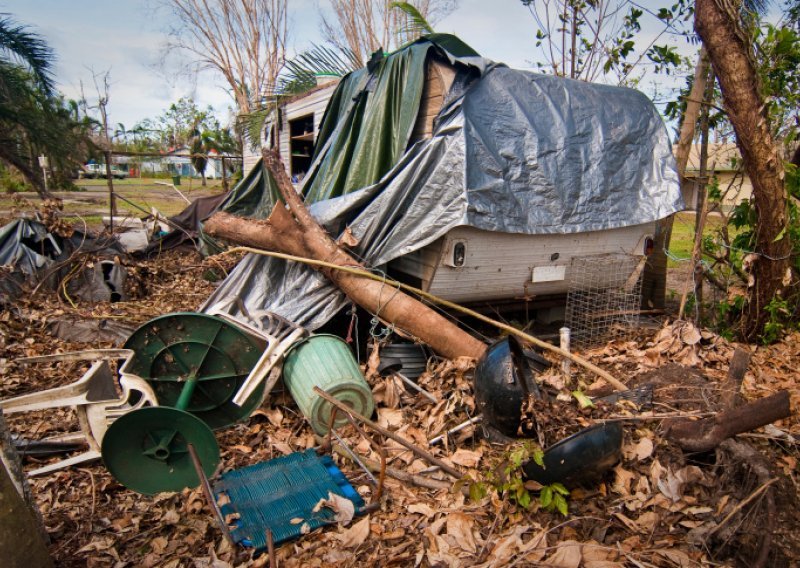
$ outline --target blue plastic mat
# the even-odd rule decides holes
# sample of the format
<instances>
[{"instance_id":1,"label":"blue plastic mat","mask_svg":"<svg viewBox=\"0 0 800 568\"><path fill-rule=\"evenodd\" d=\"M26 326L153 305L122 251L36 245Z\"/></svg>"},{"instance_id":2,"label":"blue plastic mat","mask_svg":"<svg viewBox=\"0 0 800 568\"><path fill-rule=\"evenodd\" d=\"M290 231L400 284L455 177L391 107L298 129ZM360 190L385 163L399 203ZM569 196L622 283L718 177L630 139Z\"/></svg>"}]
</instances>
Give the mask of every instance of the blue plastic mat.
<instances>
[{"instance_id":1,"label":"blue plastic mat","mask_svg":"<svg viewBox=\"0 0 800 568\"><path fill-rule=\"evenodd\" d=\"M231 533L236 542L260 552L267 548L267 528L272 530L274 544L278 544L301 536L303 530L309 531L333 522L334 513L326 507L315 513L311 511L321 499L327 499L330 491L353 502L357 516L364 507L364 501L328 455L319 456L313 448L223 474L213 488L218 500L224 493L230 502L220 507L223 515L239 514Z\"/></svg>"}]
</instances>

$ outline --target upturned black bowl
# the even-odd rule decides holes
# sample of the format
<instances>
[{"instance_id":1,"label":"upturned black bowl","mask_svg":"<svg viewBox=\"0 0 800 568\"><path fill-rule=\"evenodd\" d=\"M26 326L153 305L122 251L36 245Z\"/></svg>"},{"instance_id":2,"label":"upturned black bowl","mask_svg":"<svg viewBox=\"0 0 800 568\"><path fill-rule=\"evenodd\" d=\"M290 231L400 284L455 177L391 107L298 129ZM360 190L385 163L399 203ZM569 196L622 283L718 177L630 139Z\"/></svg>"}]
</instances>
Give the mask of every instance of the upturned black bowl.
<instances>
[{"instance_id":1,"label":"upturned black bowl","mask_svg":"<svg viewBox=\"0 0 800 568\"><path fill-rule=\"evenodd\" d=\"M517 339L512 336L508 336L489 347L476 366L474 380L476 403L485 423L491 426L507 437L531 436L532 432L528 431L519 432L522 406L529 396L540 398L541 394L533 375L534 370L541 371L549 364L542 358L543 363L526 355Z\"/></svg>"},{"instance_id":2,"label":"upturned black bowl","mask_svg":"<svg viewBox=\"0 0 800 568\"><path fill-rule=\"evenodd\" d=\"M607 422L586 428L550 446L544 453L544 469L532 460L523 465L523 472L526 477L545 485L557 482L572 484L590 483L597 480L620 460L622 451L622 425L618 422Z\"/></svg>"}]
</instances>

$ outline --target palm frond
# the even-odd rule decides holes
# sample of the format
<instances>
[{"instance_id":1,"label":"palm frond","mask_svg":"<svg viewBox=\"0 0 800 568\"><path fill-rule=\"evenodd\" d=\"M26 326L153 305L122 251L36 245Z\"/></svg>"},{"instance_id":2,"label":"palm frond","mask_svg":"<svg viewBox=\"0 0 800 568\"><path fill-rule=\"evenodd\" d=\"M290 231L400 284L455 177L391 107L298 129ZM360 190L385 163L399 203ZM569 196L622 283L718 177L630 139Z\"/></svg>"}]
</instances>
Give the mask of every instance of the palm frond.
<instances>
[{"instance_id":1,"label":"palm frond","mask_svg":"<svg viewBox=\"0 0 800 568\"><path fill-rule=\"evenodd\" d=\"M0 53L8 61L19 63L29 69L39 86L46 94L51 95L54 89L54 84L52 76L52 65L54 54L52 50L41 37L28 31L24 27L17 24L6 14L0 14Z\"/></svg>"},{"instance_id":2,"label":"palm frond","mask_svg":"<svg viewBox=\"0 0 800 568\"><path fill-rule=\"evenodd\" d=\"M315 86L317 76L323 74L327 75L342 76L360 67L358 58L351 50L327 47L313 43L311 49L304 51L286 63L283 71L279 77L272 95L290 95L304 92Z\"/></svg>"},{"instance_id":3,"label":"palm frond","mask_svg":"<svg viewBox=\"0 0 800 568\"><path fill-rule=\"evenodd\" d=\"M402 11L406 16L406 24L404 28L398 31L409 40L413 40L422 35L435 33L433 28L427 20L414 5L408 2L403 2L395 1L390 4L390 9L396 9Z\"/></svg>"},{"instance_id":4,"label":"palm frond","mask_svg":"<svg viewBox=\"0 0 800 568\"><path fill-rule=\"evenodd\" d=\"M762 14L766 14L771 3L771 0L744 0L742 3L742 8L749 12L762 15Z\"/></svg>"}]
</instances>

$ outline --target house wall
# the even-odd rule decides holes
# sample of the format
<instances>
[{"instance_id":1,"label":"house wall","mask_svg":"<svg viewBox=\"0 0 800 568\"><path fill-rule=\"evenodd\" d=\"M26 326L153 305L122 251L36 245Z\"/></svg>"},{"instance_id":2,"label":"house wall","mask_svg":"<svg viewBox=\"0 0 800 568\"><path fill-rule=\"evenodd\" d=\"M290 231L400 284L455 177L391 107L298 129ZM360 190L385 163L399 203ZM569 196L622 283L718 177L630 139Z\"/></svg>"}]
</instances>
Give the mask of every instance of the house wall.
<instances>
[{"instance_id":1,"label":"house wall","mask_svg":"<svg viewBox=\"0 0 800 568\"><path fill-rule=\"evenodd\" d=\"M723 195L721 205L722 211L729 211L737 204L750 198L752 194L752 184L746 173L737 177L736 172L741 162L741 157L735 144L724 142L714 142L708 144L708 161L709 175L718 179L720 191ZM689 183L684 183L682 187L684 201L688 210L697 210L697 189L693 181L699 176L701 144L693 144L690 149L686 169L686 177Z\"/></svg>"},{"instance_id":2,"label":"house wall","mask_svg":"<svg viewBox=\"0 0 800 568\"><path fill-rule=\"evenodd\" d=\"M571 276L571 258L613 253L622 253L637 256L644 254L645 238L654 234L655 225L650 223L622 228L582 233L529 235L485 231L466 226L453 229L447 235L428 246L390 262L390 269L420 279L422 289L453 302L474 302L522 299L538 296L563 294L567 292ZM463 243L465 255L463 266L454 266L454 251L457 243Z\"/></svg>"},{"instance_id":3,"label":"house wall","mask_svg":"<svg viewBox=\"0 0 800 568\"><path fill-rule=\"evenodd\" d=\"M290 137L289 132L289 122L306 115L313 114L314 120L314 141L318 133L320 124L329 100L339 81L332 81L320 86L306 94L291 99L280 106L281 121L276 133L279 153L289 172L291 171L291 158L289 148ZM253 150L248 143L243 152L244 172L245 176L251 171L261 157L261 148ZM273 121L268 121L263 129L261 142L262 147L269 144L270 130L274 125Z\"/></svg>"},{"instance_id":4,"label":"house wall","mask_svg":"<svg viewBox=\"0 0 800 568\"><path fill-rule=\"evenodd\" d=\"M722 194L722 199L720 204L723 212L727 212L734 208L737 204L743 201L749 200L752 195L752 184L750 179L746 174L742 175L738 175L732 171L717 171L712 174L718 181L719 190ZM687 177L690 183L686 184L683 190L684 201L688 210L697 210L697 188L694 183L695 177L695 172L688 172Z\"/></svg>"}]
</instances>

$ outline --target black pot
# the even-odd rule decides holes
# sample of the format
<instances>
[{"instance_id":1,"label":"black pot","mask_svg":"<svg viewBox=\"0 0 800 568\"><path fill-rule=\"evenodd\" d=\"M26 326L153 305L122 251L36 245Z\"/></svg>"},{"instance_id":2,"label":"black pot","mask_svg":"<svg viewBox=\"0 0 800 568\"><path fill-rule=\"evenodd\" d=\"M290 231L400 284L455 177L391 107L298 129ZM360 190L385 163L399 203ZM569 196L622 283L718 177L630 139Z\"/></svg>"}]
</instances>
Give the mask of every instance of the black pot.
<instances>
[{"instance_id":1,"label":"black pot","mask_svg":"<svg viewBox=\"0 0 800 568\"><path fill-rule=\"evenodd\" d=\"M620 460L622 451L622 427L620 422L608 422L586 428L550 446L544 453L543 461L545 468L541 467L532 460L523 465L523 472L526 477L545 485L557 482L569 484L589 483L598 479Z\"/></svg>"},{"instance_id":2,"label":"black pot","mask_svg":"<svg viewBox=\"0 0 800 568\"><path fill-rule=\"evenodd\" d=\"M476 367L474 378L475 395L478 408L482 415L484 423L494 428L504 435L511 437L530 437L533 433L528 430L520 431L522 404L531 396L540 398L541 394L533 375L532 365L539 371L547 367L547 361L535 359L532 364L516 338L509 336L493 344L479 361Z\"/></svg>"}]
</instances>

